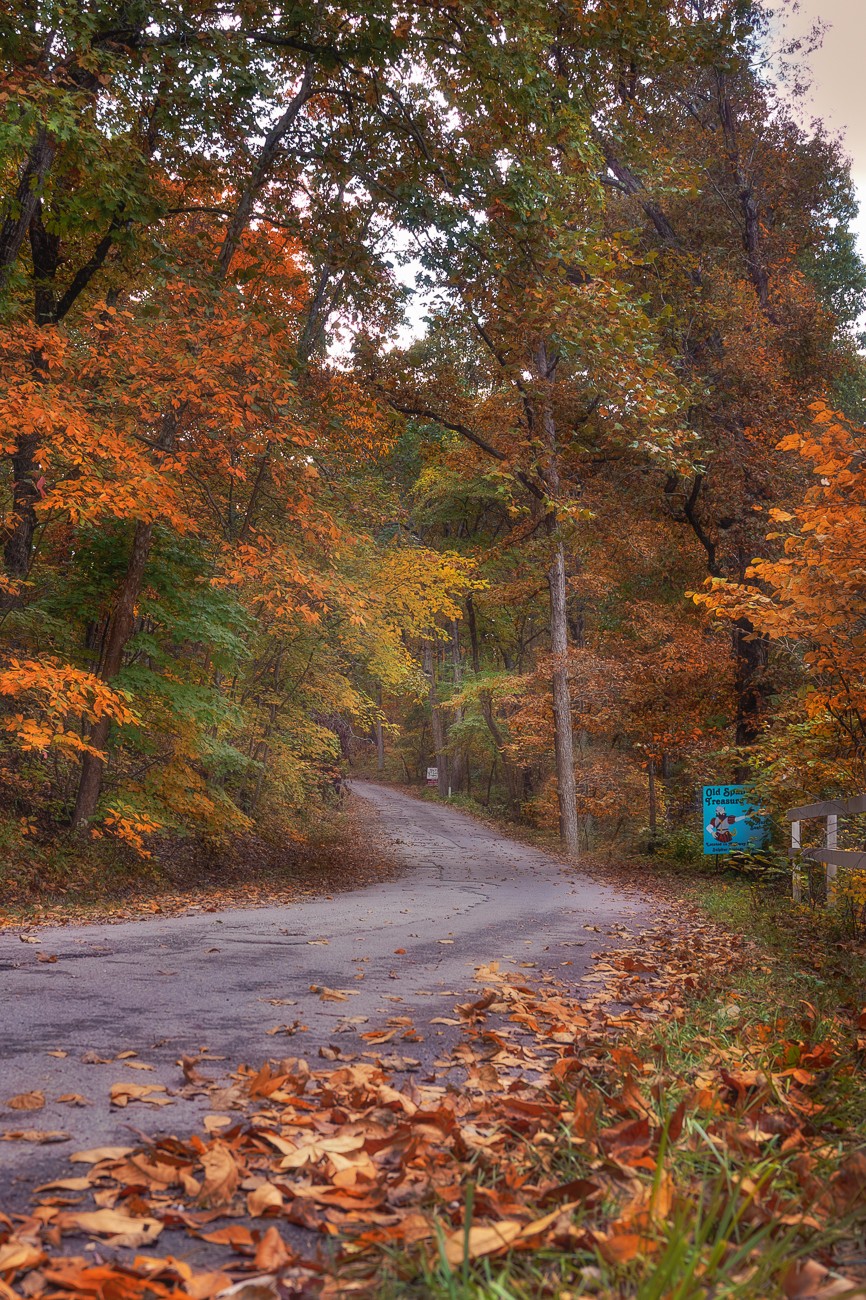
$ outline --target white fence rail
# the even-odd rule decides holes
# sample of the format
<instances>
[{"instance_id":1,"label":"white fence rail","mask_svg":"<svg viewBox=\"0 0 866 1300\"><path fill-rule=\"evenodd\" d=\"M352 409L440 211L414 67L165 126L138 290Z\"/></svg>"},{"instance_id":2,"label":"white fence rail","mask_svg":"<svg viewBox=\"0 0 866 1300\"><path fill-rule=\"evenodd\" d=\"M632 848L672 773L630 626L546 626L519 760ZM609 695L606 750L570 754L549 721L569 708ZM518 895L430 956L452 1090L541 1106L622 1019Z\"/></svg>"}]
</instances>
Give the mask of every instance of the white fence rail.
<instances>
[{"instance_id":1,"label":"white fence rail","mask_svg":"<svg viewBox=\"0 0 866 1300\"><path fill-rule=\"evenodd\" d=\"M791 832L790 856L794 859L802 857L825 865L825 875L828 895L832 889L839 866L854 869L866 869L866 851L838 849L838 821L840 817L866 813L866 794L850 798L831 800L790 809L787 814ZM802 849L801 827L803 821L821 819L825 822L824 847ZM792 892L795 900L800 900L800 883L795 864L792 877Z\"/></svg>"}]
</instances>

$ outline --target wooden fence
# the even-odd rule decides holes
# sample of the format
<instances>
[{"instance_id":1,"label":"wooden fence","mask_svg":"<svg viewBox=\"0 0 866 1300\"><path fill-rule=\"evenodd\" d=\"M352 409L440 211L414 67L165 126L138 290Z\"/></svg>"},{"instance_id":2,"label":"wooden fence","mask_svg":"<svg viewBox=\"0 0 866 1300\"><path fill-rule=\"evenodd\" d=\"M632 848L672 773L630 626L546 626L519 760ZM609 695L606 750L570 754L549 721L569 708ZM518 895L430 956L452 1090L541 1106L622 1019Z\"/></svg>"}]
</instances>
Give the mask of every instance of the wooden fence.
<instances>
[{"instance_id":1,"label":"wooden fence","mask_svg":"<svg viewBox=\"0 0 866 1300\"><path fill-rule=\"evenodd\" d=\"M844 816L866 813L866 794L850 798L831 800L794 808L788 811L787 816L791 829L791 842L790 857L795 858L802 857L825 865L825 877L829 895L839 866L854 869L866 869L866 852L857 850L841 850L837 848L839 818ZM801 822L821 818L825 822L824 847L801 849ZM793 898L799 901L800 895L799 880L795 865L793 870L792 883Z\"/></svg>"}]
</instances>

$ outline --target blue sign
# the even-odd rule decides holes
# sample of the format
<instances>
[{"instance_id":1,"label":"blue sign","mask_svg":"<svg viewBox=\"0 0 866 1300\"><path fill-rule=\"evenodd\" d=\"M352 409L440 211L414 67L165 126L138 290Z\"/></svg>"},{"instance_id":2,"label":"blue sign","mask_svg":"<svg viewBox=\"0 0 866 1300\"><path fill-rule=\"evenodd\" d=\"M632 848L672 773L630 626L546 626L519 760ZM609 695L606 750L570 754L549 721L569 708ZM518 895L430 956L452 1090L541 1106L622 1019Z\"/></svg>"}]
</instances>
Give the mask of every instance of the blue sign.
<instances>
[{"instance_id":1,"label":"blue sign","mask_svg":"<svg viewBox=\"0 0 866 1300\"><path fill-rule=\"evenodd\" d=\"M749 850L763 847L767 838L766 821L744 785L720 785L703 787L704 855L724 854L734 850Z\"/></svg>"}]
</instances>

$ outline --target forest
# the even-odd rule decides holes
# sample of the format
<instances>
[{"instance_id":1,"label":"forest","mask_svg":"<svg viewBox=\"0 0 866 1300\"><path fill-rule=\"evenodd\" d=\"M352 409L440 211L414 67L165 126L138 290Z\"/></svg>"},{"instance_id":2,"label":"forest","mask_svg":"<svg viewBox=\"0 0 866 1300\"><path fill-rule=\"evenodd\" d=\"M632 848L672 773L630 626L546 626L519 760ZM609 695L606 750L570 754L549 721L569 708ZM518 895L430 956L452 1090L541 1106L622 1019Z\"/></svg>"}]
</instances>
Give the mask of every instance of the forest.
<instances>
[{"instance_id":1,"label":"forest","mask_svg":"<svg viewBox=\"0 0 866 1300\"><path fill-rule=\"evenodd\" d=\"M699 829L694 793L703 782L749 780L772 816L801 799L860 792L866 739L863 432L866 388L857 327L866 303L866 273L850 229L857 203L840 142L798 111L804 48L782 42L770 11L746 0L642 0L638 3L302 3L281 11L266 3L105 3L13 6L3 21L1 285L3 532L0 778L6 855L22 861L34 845L119 840L146 857L168 837L294 836L330 802L340 773L366 771L420 786L435 767L439 793L555 833L572 856L603 842L690 846Z\"/></svg>"},{"instance_id":2,"label":"forest","mask_svg":"<svg viewBox=\"0 0 866 1300\"><path fill-rule=\"evenodd\" d=\"M866 1295L866 395L866 267L856 247L857 195L843 141L810 112L809 67L822 33L797 39L763 0L0 0L0 1300L839 1300ZM773 830L766 851L734 854L732 825L761 815ZM795 855L818 835L814 801L830 801L822 873ZM705 812L701 790L735 792L745 813Z\"/></svg>"}]
</instances>

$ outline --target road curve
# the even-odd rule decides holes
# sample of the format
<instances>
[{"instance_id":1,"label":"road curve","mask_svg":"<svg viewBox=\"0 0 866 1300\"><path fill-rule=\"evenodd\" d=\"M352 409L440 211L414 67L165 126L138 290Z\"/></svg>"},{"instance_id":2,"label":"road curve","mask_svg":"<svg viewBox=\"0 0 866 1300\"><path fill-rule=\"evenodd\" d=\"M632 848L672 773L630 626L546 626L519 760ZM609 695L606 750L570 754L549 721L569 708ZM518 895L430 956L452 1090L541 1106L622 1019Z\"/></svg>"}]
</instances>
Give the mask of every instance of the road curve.
<instances>
[{"instance_id":1,"label":"road curve","mask_svg":"<svg viewBox=\"0 0 866 1300\"><path fill-rule=\"evenodd\" d=\"M163 1084L173 1092L184 1083L177 1060L205 1048L231 1065L290 1054L312 1056L329 1041L354 1052L365 1048L346 1018L366 1018L366 1029L383 1024L389 1015L411 1015L426 1040L410 1049L425 1064L442 1048L444 1031L428 1024L467 991L475 965L495 959L506 965L531 962L578 980L613 929L639 927L649 914L646 903L441 804L416 799L385 786L353 781L353 796L371 804L403 874L366 888L311 902L118 923L38 930L40 945L23 944L15 930L0 934L0 1107L12 1095L40 1089L48 1100L38 1113L0 1108L0 1133L31 1128L68 1131L71 1142L45 1147L19 1140L0 1143L0 1208L19 1208L34 1184L57 1171L68 1150L130 1142L129 1124L148 1133L183 1132L209 1107L207 1099L176 1095L172 1105L157 1109L138 1103L121 1110L109 1107L108 1088L117 1081ZM87 1063L81 1057L114 1058L125 1049L153 1070L132 1070L122 1061ZM324 1001L310 986L352 991L344 1001ZM295 1021L304 1026L291 1037L266 1031ZM90 1104L76 1107L56 1098L80 1093ZM213 1076L227 1067L214 1063L205 1070ZM39 962L39 954L57 956L57 962Z\"/></svg>"}]
</instances>

